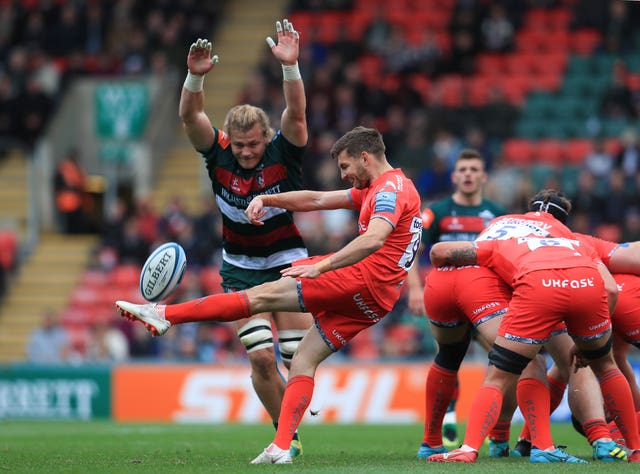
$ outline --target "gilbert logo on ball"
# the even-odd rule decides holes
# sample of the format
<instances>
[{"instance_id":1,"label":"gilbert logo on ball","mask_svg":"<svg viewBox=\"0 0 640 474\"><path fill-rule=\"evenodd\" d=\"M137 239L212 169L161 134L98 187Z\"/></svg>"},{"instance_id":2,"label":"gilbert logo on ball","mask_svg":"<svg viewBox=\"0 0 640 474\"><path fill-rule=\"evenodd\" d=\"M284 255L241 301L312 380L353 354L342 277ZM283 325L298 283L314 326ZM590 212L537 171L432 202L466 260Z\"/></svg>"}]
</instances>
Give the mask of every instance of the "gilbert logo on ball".
<instances>
[{"instance_id":1,"label":"gilbert logo on ball","mask_svg":"<svg viewBox=\"0 0 640 474\"><path fill-rule=\"evenodd\" d=\"M144 298L151 302L157 302L166 298L172 294L179 285L185 273L187 263L184 249L177 243L171 241L160 246L149 256L142 269L140 277L140 290Z\"/></svg>"}]
</instances>

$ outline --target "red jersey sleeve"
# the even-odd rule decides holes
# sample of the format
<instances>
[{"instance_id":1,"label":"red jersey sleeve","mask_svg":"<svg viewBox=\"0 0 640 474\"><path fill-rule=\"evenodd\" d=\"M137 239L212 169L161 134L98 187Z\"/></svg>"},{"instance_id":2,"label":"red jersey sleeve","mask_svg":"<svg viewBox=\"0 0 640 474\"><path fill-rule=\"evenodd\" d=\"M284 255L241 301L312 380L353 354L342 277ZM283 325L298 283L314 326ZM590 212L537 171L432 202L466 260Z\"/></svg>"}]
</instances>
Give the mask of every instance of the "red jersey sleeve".
<instances>
[{"instance_id":1,"label":"red jersey sleeve","mask_svg":"<svg viewBox=\"0 0 640 474\"><path fill-rule=\"evenodd\" d=\"M612 255L619 244L615 242L604 240L587 234L575 233L575 234L580 241L594 248L598 256L606 266L608 266Z\"/></svg>"},{"instance_id":2,"label":"red jersey sleeve","mask_svg":"<svg viewBox=\"0 0 640 474\"><path fill-rule=\"evenodd\" d=\"M349 195L356 208L360 209L362 205L364 193L363 190L360 190L355 188L351 188L350 190L349 188Z\"/></svg>"}]
</instances>

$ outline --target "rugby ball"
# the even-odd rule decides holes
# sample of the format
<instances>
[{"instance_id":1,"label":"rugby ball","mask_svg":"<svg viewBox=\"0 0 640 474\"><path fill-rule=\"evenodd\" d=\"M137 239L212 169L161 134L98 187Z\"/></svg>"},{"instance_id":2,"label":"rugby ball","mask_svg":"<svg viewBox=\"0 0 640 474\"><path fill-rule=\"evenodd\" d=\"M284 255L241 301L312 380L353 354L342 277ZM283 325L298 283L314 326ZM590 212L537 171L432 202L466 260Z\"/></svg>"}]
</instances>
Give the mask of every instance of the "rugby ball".
<instances>
[{"instance_id":1,"label":"rugby ball","mask_svg":"<svg viewBox=\"0 0 640 474\"><path fill-rule=\"evenodd\" d=\"M157 302L166 298L174 292L180 283L184 275L187 263L184 249L178 243L172 242L168 242L158 247L147 259L142 269L140 277L140 290L144 298L151 302Z\"/></svg>"}]
</instances>

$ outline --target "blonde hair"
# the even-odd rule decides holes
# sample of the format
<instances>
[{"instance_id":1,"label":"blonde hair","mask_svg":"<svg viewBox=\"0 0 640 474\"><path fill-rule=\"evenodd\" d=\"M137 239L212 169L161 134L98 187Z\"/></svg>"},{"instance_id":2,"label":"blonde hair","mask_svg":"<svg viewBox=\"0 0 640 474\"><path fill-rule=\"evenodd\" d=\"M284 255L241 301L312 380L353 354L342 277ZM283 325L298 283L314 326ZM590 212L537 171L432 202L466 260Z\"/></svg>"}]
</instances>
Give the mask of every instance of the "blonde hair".
<instances>
[{"instance_id":1,"label":"blonde hair","mask_svg":"<svg viewBox=\"0 0 640 474\"><path fill-rule=\"evenodd\" d=\"M267 141L271 140L275 134L275 130L271 127L269 119L265 111L257 107L246 104L242 104L234 107L230 109L226 116L223 127L224 131L231 135L231 130L237 130L246 132L258 124L263 131Z\"/></svg>"}]
</instances>

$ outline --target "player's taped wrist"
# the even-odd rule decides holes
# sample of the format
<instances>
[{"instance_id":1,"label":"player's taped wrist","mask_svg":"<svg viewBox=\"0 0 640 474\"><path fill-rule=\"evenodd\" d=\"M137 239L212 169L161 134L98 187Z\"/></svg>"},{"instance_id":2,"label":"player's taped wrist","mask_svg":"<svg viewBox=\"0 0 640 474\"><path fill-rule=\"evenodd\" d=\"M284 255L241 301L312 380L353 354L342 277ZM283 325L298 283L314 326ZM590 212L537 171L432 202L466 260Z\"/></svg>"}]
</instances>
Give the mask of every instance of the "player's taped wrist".
<instances>
[{"instance_id":1,"label":"player's taped wrist","mask_svg":"<svg viewBox=\"0 0 640 474\"><path fill-rule=\"evenodd\" d=\"M326 258L315 264L315 266L319 273L324 273L331 270L332 268L332 264L330 258Z\"/></svg>"},{"instance_id":2,"label":"player's taped wrist","mask_svg":"<svg viewBox=\"0 0 640 474\"><path fill-rule=\"evenodd\" d=\"M298 61L293 65L282 65L283 77L283 81L293 81L302 79L301 74L299 68Z\"/></svg>"},{"instance_id":3,"label":"player's taped wrist","mask_svg":"<svg viewBox=\"0 0 640 474\"><path fill-rule=\"evenodd\" d=\"M183 87L189 91L195 93L203 91L204 75L198 75L192 74L189 70L184 82Z\"/></svg>"}]
</instances>

